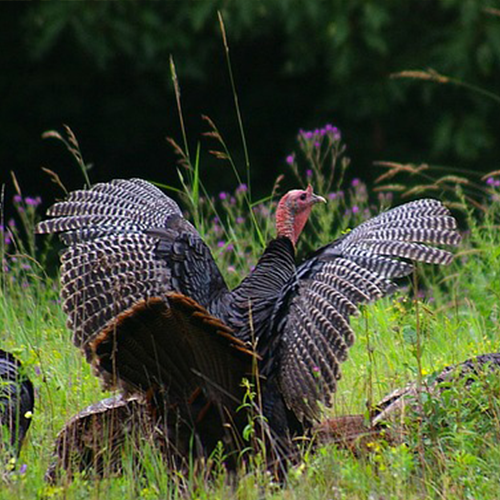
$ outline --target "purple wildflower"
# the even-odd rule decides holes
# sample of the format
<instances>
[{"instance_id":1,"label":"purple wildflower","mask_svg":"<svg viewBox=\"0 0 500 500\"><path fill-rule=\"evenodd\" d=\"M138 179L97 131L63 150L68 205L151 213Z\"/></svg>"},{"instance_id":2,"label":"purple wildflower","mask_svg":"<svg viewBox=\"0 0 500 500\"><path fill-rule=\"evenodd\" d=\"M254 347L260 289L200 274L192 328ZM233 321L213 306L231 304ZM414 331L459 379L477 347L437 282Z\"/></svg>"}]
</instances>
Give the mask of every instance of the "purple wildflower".
<instances>
[{"instance_id":1,"label":"purple wildflower","mask_svg":"<svg viewBox=\"0 0 500 500\"><path fill-rule=\"evenodd\" d=\"M352 208L352 212L355 213L359 212L359 207L355 205Z\"/></svg>"},{"instance_id":2,"label":"purple wildflower","mask_svg":"<svg viewBox=\"0 0 500 500\"><path fill-rule=\"evenodd\" d=\"M354 187L355 187L359 186L360 182L361 182L359 178L355 178L351 181L351 185Z\"/></svg>"},{"instance_id":3,"label":"purple wildflower","mask_svg":"<svg viewBox=\"0 0 500 500\"><path fill-rule=\"evenodd\" d=\"M314 144L315 147L318 148L320 147L320 142L316 141Z\"/></svg>"},{"instance_id":4,"label":"purple wildflower","mask_svg":"<svg viewBox=\"0 0 500 500\"><path fill-rule=\"evenodd\" d=\"M25 203L30 206L36 207L41 203L41 199L38 195L36 198L28 197L25 198Z\"/></svg>"},{"instance_id":5,"label":"purple wildflower","mask_svg":"<svg viewBox=\"0 0 500 500\"><path fill-rule=\"evenodd\" d=\"M491 186L493 186L495 181L493 177L488 177L486 181L486 185L487 184Z\"/></svg>"},{"instance_id":6,"label":"purple wildflower","mask_svg":"<svg viewBox=\"0 0 500 500\"><path fill-rule=\"evenodd\" d=\"M12 217L8 222L8 226L11 228L15 228L16 227L16 223L14 219Z\"/></svg>"},{"instance_id":7,"label":"purple wildflower","mask_svg":"<svg viewBox=\"0 0 500 500\"><path fill-rule=\"evenodd\" d=\"M234 250L234 245L231 243L229 243L226 248L227 251L229 252Z\"/></svg>"},{"instance_id":8,"label":"purple wildflower","mask_svg":"<svg viewBox=\"0 0 500 500\"><path fill-rule=\"evenodd\" d=\"M312 170L311 171L310 169L306 171L306 176L308 179L312 178L313 173Z\"/></svg>"},{"instance_id":9,"label":"purple wildflower","mask_svg":"<svg viewBox=\"0 0 500 500\"><path fill-rule=\"evenodd\" d=\"M336 198L337 196L338 195L334 192L332 192L328 194L328 199L332 200Z\"/></svg>"},{"instance_id":10,"label":"purple wildflower","mask_svg":"<svg viewBox=\"0 0 500 500\"><path fill-rule=\"evenodd\" d=\"M15 194L13 198L13 202L16 204L18 204L22 202L22 196L18 194Z\"/></svg>"},{"instance_id":11,"label":"purple wildflower","mask_svg":"<svg viewBox=\"0 0 500 500\"><path fill-rule=\"evenodd\" d=\"M41 370L40 365L35 365L34 370L36 375L39 376L41 375Z\"/></svg>"},{"instance_id":12,"label":"purple wildflower","mask_svg":"<svg viewBox=\"0 0 500 500\"><path fill-rule=\"evenodd\" d=\"M241 224L244 223L245 219L245 218L240 216L236 218L236 222L237 224Z\"/></svg>"},{"instance_id":13,"label":"purple wildflower","mask_svg":"<svg viewBox=\"0 0 500 500\"><path fill-rule=\"evenodd\" d=\"M246 184L243 183L239 185L236 190L236 193L243 193L247 192L248 188Z\"/></svg>"},{"instance_id":14,"label":"purple wildflower","mask_svg":"<svg viewBox=\"0 0 500 500\"><path fill-rule=\"evenodd\" d=\"M291 154L286 157L286 163L289 165L293 165L295 160L295 155L293 154Z\"/></svg>"},{"instance_id":15,"label":"purple wildflower","mask_svg":"<svg viewBox=\"0 0 500 500\"><path fill-rule=\"evenodd\" d=\"M19 474L24 475L26 473L27 469L27 464L22 464L20 468L19 469Z\"/></svg>"},{"instance_id":16,"label":"purple wildflower","mask_svg":"<svg viewBox=\"0 0 500 500\"><path fill-rule=\"evenodd\" d=\"M217 243L218 248L223 248L225 245L226 244L225 241L221 240Z\"/></svg>"},{"instance_id":17,"label":"purple wildflower","mask_svg":"<svg viewBox=\"0 0 500 500\"><path fill-rule=\"evenodd\" d=\"M225 200L227 197L228 196L226 192L220 192L219 195L219 199L221 200Z\"/></svg>"}]
</instances>

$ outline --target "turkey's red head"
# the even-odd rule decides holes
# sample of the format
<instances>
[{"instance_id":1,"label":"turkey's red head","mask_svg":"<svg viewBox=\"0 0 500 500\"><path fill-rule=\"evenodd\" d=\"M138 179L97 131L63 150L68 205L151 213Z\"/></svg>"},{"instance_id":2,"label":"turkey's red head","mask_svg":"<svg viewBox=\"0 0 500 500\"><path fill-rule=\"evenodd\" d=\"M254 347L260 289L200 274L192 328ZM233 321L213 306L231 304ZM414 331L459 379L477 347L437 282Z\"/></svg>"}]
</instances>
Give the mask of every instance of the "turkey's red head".
<instances>
[{"instance_id":1,"label":"turkey's red head","mask_svg":"<svg viewBox=\"0 0 500 500\"><path fill-rule=\"evenodd\" d=\"M310 184L306 190L291 190L282 197L278 205L276 215L277 235L288 237L292 242L295 245L308 219L313 205L319 202L327 203L324 198L313 193L312 187Z\"/></svg>"}]
</instances>

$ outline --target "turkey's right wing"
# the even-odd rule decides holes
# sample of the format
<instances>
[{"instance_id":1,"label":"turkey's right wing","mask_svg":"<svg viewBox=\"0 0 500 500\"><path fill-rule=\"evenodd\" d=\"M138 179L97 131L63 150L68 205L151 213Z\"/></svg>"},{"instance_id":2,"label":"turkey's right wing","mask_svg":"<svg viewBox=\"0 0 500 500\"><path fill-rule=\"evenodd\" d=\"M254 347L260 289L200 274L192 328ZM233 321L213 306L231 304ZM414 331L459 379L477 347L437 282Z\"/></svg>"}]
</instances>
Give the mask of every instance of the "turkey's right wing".
<instances>
[{"instance_id":1,"label":"turkey's right wing","mask_svg":"<svg viewBox=\"0 0 500 500\"><path fill-rule=\"evenodd\" d=\"M301 421L305 416L309 421L318 417L318 401L328 404L340 375L339 364L347 358L348 348L354 343L354 333L349 323L349 316L359 314L358 305L377 299L394 290L395 286L391 279L406 276L413 270L412 261L420 261L428 263L445 264L451 262L452 254L445 250L427 245L456 245L460 240L455 221L446 207L436 200L425 199L409 203L390 210L362 224L338 240L316 252L314 256L303 263L285 288L275 308L273 317L274 323L273 348L275 355L268 358L268 363L278 358L280 362L273 365L279 370L281 388L288 407L293 410Z\"/></svg>"},{"instance_id":2,"label":"turkey's right wing","mask_svg":"<svg viewBox=\"0 0 500 500\"><path fill-rule=\"evenodd\" d=\"M139 301L164 295L173 290L186 293L207 308L213 296L227 288L209 250L193 226L185 220L177 204L154 186L140 179L118 180L95 185L91 189L71 192L67 200L53 205L47 213L53 218L37 225L37 233L61 233L60 238L69 247L62 255L61 273L63 308L68 317L68 325L74 334L74 343L85 351L88 360L90 354L88 343L115 318Z\"/></svg>"}]
</instances>

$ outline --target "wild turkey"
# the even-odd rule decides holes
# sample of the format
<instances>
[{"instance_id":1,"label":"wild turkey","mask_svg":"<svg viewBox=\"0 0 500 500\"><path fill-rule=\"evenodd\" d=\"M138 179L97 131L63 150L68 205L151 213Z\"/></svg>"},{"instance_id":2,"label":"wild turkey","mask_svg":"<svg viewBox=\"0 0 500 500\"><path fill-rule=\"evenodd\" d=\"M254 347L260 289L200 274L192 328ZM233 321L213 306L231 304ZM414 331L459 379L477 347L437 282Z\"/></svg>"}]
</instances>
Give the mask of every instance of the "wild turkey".
<instances>
[{"instance_id":1,"label":"wild turkey","mask_svg":"<svg viewBox=\"0 0 500 500\"><path fill-rule=\"evenodd\" d=\"M45 480L51 483L57 482L61 479L71 480L76 473L92 474L96 477L120 474L124 467L123 456L127 455L129 464L133 467L140 467L144 447L148 444L164 450L168 443L160 429L155 426L147 407L136 398L124 398L121 394L103 400L86 408L70 419L58 435L56 441L53 459L45 475Z\"/></svg>"},{"instance_id":2,"label":"wild turkey","mask_svg":"<svg viewBox=\"0 0 500 500\"><path fill-rule=\"evenodd\" d=\"M415 381L403 388L397 389L386 396L371 409L369 418L364 415L346 415L326 420L316 425L313 430L313 435L321 442L336 443L357 453L370 450L367 444L381 439L390 443L401 443L407 438L410 424L416 421L422 422L426 415L425 408L420 403L431 398L438 403L442 402L441 395L450 389L465 397L460 403L466 404L477 397L473 395L471 400L467 401L467 392L474 382L487 382L490 375L500 376L500 353L491 353L477 356L458 364L445 367L437 376L432 376L422 381L420 386ZM484 398L489 400L486 405L481 402L481 408L478 412L484 416L488 410L487 406L491 404L491 395ZM431 419L436 421L436 408L434 407ZM447 398L449 405L451 399L449 394ZM497 409L492 417L496 419ZM457 418L455 413L449 418ZM440 421L440 425L445 425L444 421Z\"/></svg>"},{"instance_id":3,"label":"wild turkey","mask_svg":"<svg viewBox=\"0 0 500 500\"><path fill-rule=\"evenodd\" d=\"M10 353L0 349L0 462L8 457L17 457L19 453L32 419L30 413L32 413L34 408L34 391L32 383L23 371L21 363Z\"/></svg>"},{"instance_id":4,"label":"wild turkey","mask_svg":"<svg viewBox=\"0 0 500 500\"><path fill-rule=\"evenodd\" d=\"M198 453L210 451L219 439L231 447L238 446L238 429L248 420L238 409L244 394L240 379L259 373L262 390L262 410L275 436L282 437L305 430L319 417L319 402L327 404L340 376L339 368L355 338L348 317L358 313L358 305L378 298L396 289L391 279L407 276L413 269L410 260L447 265L453 257L448 251L426 245L457 245L460 239L454 218L438 200L426 199L407 203L371 219L315 253L298 266L295 262L295 246L314 204L326 201L311 190L292 190L281 199L276 212L277 238L270 242L252 273L230 292L207 247L194 227L184 218L177 204L145 180L116 180L71 193L66 201L55 204L48 212L53 219L39 223L37 233L61 233L61 240L69 247L62 256L62 295L74 341L110 387L119 387L128 392L146 394L161 415L180 420L188 431L194 432Z\"/></svg>"}]
</instances>

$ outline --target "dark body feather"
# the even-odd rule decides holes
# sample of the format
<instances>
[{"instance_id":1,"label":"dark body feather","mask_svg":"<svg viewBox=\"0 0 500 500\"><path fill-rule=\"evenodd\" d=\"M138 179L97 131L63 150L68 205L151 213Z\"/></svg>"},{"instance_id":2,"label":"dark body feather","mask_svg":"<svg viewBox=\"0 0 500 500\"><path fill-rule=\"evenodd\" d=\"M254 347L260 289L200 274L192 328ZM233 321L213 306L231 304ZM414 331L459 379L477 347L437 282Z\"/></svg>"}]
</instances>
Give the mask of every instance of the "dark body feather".
<instances>
[{"instance_id":1,"label":"dark body feather","mask_svg":"<svg viewBox=\"0 0 500 500\"><path fill-rule=\"evenodd\" d=\"M22 365L12 354L0 349L0 453L0 461L6 456L16 457L19 453L32 419L28 412L33 412L34 406L34 391L33 386L30 380L23 371Z\"/></svg>"}]
</instances>

